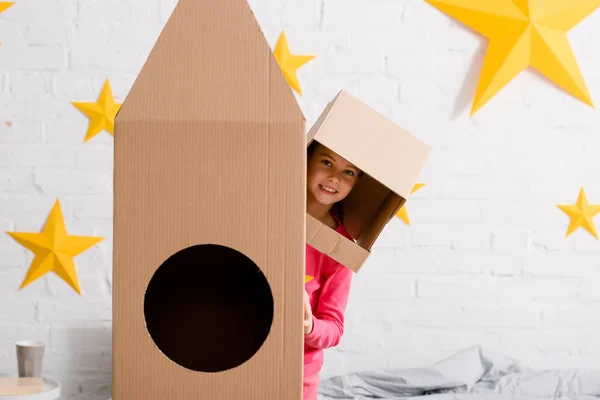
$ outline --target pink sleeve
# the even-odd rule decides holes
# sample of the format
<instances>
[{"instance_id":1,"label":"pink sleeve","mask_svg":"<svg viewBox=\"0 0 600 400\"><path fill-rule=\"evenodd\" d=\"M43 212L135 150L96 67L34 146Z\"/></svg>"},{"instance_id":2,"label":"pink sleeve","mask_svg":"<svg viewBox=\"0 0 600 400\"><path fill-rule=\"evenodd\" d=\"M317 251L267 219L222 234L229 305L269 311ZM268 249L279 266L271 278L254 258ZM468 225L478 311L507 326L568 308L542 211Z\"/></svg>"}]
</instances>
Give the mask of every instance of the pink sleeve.
<instances>
[{"instance_id":1,"label":"pink sleeve","mask_svg":"<svg viewBox=\"0 0 600 400\"><path fill-rule=\"evenodd\" d=\"M339 343L344 331L344 315L348 299L352 278L353 271L337 263L334 264L330 270L322 289L317 309L313 315L313 329L311 333L304 336L304 342L313 348L324 349L335 346Z\"/></svg>"}]
</instances>

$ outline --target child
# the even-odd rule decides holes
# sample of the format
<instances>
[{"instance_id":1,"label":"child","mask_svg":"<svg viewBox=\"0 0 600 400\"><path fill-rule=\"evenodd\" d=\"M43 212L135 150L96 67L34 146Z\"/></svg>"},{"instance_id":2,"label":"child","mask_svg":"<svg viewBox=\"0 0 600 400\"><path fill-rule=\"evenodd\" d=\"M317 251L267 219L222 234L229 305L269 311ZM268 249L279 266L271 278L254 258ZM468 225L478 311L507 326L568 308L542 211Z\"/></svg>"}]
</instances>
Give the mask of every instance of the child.
<instances>
[{"instance_id":1,"label":"child","mask_svg":"<svg viewBox=\"0 0 600 400\"><path fill-rule=\"evenodd\" d=\"M323 363L323 349L335 346L339 343L344 330L344 314L347 303L353 271L306 244L306 269L307 281L305 285L304 314L304 400L316 400L319 381L319 372ZM359 169L326 147L314 141L309 147L307 153L307 213L351 240L353 240L344 227L339 203L349 194L362 173Z\"/></svg>"}]
</instances>

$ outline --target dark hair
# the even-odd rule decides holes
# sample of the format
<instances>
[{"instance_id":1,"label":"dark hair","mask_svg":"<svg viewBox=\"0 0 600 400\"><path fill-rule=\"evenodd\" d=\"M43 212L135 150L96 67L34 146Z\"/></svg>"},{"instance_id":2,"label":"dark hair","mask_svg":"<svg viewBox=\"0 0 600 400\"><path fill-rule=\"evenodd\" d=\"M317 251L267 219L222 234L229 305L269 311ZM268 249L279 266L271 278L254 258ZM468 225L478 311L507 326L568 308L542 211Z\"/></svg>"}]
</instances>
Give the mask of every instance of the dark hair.
<instances>
[{"instance_id":1,"label":"dark hair","mask_svg":"<svg viewBox=\"0 0 600 400\"><path fill-rule=\"evenodd\" d=\"M320 144L320 143L314 140L309 144L309 145L307 148L307 159L308 159L314 154L314 150L317 145ZM362 170L357 168L359 172L357 178L358 178L362 177L364 173ZM327 147L323 145L321 145L324 147Z\"/></svg>"}]
</instances>

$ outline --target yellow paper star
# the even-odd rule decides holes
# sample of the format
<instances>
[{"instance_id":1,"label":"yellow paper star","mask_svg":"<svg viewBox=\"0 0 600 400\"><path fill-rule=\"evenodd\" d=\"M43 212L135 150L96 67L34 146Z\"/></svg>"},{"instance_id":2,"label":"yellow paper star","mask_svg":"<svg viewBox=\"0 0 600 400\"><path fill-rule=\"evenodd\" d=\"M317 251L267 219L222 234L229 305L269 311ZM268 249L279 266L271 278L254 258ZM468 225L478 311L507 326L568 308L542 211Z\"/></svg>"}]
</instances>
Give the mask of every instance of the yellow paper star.
<instances>
[{"instance_id":1,"label":"yellow paper star","mask_svg":"<svg viewBox=\"0 0 600 400\"><path fill-rule=\"evenodd\" d=\"M593 217L600 212L600 205L590 205L586 197L583 187L582 186L576 205L558 205L559 210L560 209L571 218L570 224L566 235L567 237L576 230L581 227L585 228L590 233L598 240L598 236L595 225L593 221Z\"/></svg>"},{"instance_id":2,"label":"yellow paper star","mask_svg":"<svg viewBox=\"0 0 600 400\"><path fill-rule=\"evenodd\" d=\"M104 130L108 131L112 135L114 136L114 120L116 115L120 108L121 104L119 103L115 103L109 81L106 79L101 92L96 102L72 102L73 105L91 119L84 142L86 142L93 137Z\"/></svg>"},{"instance_id":3,"label":"yellow paper star","mask_svg":"<svg viewBox=\"0 0 600 400\"><path fill-rule=\"evenodd\" d=\"M14 4L16 4L13 2L0 2L0 13L2 13L3 12Z\"/></svg>"},{"instance_id":4,"label":"yellow paper star","mask_svg":"<svg viewBox=\"0 0 600 400\"><path fill-rule=\"evenodd\" d=\"M406 204L397 212L396 216L403 220L406 224L410 226L411 225L410 220L407 213ZM410 194L414 193L426 185L422 183L418 183L413 186L413 187Z\"/></svg>"},{"instance_id":5,"label":"yellow paper star","mask_svg":"<svg viewBox=\"0 0 600 400\"><path fill-rule=\"evenodd\" d=\"M600 6L600 0L425 0L429 3L489 39L489 44L471 112L471 116L486 103L523 70L530 66L535 69L575 97L592 106L592 101L566 36L567 32Z\"/></svg>"},{"instance_id":6,"label":"yellow paper star","mask_svg":"<svg viewBox=\"0 0 600 400\"><path fill-rule=\"evenodd\" d=\"M305 283L307 283L311 281L313 278L314 280L314 277L307 275L305 275Z\"/></svg>"},{"instance_id":7,"label":"yellow paper star","mask_svg":"<svg viewBox=\"0 0 600 400\"><path fill-rule=\"evenodd\" d=\"M0 13L2 13L3 12L14 4L14 2L0 2ZM2 45L2 43L0 40L0 45Z\"/></svg>"},{"instance_id":8,"label":"yellow paper star","mask_svg":"<svg viewBox=\"0 0 600 400\"><path fill-rule=\"evenodd\" d=\"M274 51L274 55L289 85L302 96L302 92L297 75L297 70L302 66L314 58L316 56L304 55L291 55L285 34L282 30Z\"/></svg>"},{"instance_id":9,"label":"yellow paper star","mask_svg":"<svg viewBox=\"0 0 600 400\"><path fill-rule=\"evenodd\" d=\"M35 254L33 261L20 288L22 288L49 272L53 271L81 295L81 294L73 259L72 258L104 239L97 237L75 236L67 234L62 213L58 198L52 209L42 233L28 233L6 232L15 240Z\"/></svg>"}]
</instances>

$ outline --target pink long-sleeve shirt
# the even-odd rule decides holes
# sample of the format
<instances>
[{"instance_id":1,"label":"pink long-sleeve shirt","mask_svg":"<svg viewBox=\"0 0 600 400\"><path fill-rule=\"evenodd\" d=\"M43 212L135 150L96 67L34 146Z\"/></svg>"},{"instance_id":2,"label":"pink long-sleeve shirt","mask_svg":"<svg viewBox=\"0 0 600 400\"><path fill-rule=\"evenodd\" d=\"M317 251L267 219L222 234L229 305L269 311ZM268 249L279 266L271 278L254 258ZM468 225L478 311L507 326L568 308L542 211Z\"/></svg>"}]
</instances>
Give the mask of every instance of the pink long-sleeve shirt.
<instances>
[{"instance_id":1,"label":"pink long-sleeve shirt","mask_svg":"<svg viewBox=\"0 0 600 400\"><path fill-rule=\"evenodd\" d=\"M342 337L344 330L344 317L350 289L353 271L307 244L306 249L306 273L310 280L304 285L309 296L313 317L313 329L310 334L304 335L304 376L308 377L318 373L323 365L323 350L337 345ZM352 240L349 234L339 219L334 215L338 225L337 232Z\"/></svg>"}]
</instances>

